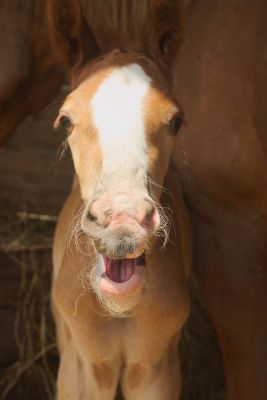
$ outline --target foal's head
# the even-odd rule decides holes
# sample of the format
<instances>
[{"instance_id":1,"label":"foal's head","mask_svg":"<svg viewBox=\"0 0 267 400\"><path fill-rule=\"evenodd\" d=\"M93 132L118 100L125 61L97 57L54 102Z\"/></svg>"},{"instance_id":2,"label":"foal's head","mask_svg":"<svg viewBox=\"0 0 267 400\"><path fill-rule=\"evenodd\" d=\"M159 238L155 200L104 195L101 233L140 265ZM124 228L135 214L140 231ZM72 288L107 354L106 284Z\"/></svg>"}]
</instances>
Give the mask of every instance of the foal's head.
<instances>
[{"instance_id":1,"label":"foal's head","mask_svg":"<svg viewBox=\"0 0 267 400\"><path fill-rule=\"evenodd\" d=\"M77 73L73 74L72 85L74 89L66 99L59 113L56 124L64 127L68 135L68 139L80 185L81 195L85 206L81 221L81 227L88 239L93 241L97 256L96 266L91 274L91 281L99 297L123 295L134 300L130 302L124 302L119 311L129 310L136 301L136 293L140 293L144 278L145 253L153 250L154 238L161 233L166 233L166 222L159 205L161 190L174 144L175 137L182 123L181 111L171 95L169 86L164 73L151 58L136 52L127 53L116 50L91 62L84 63ZM118 307L108 305L114 311L118 311Z\"/></svg>"},{"instance_id":2,"label":"foal's head","mask_svg":"<svg viewBox=\"0 0 267 400\"><path fill-rule=\"evenodd\" d=\"M168 166L175 138L182 121L181 111L169 93L167 82L155 63L140 54L127 54L116 51L86 66L79 78L76 87L66 99L59 113L57 124L63 125L66 129L77 175L80 183L81 193L85 206L81 221L81 227L94 241L100 260L109 279L104 282L103 289L112 291L114 287L111 282L116 282L115 288L131 292L139 286L143 271L139 268L144 264L144 252L151 249L153 236L160 230L166 233L166 222L158 206L161 188Z\"/></svg>"}]
</instances>

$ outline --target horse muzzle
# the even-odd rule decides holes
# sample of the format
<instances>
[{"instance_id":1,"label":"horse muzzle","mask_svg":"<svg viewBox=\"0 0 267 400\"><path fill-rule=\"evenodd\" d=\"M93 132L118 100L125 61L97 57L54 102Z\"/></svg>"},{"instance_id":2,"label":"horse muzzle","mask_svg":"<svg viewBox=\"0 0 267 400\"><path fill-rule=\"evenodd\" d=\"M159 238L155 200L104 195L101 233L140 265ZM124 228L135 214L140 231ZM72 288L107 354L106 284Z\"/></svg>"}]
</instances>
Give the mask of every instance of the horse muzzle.
<instances>
[{"instance_id":1,"label":"horse muzzle","mask_svg":"<svg viewBox=\"0 0 267 400\"><path fill-rule=\"evenodd\" d=\"M135 258L139 257L149 247L149 239L157 230L160 224L160 220L159 213L156 207L149 198L140 198L140 196L133 196L121 194L112 198L106 197L95 200L85 209L82 219L81 225L83 230L92 238L99 253L112 259Z\"/></svg>"}]
</instances>

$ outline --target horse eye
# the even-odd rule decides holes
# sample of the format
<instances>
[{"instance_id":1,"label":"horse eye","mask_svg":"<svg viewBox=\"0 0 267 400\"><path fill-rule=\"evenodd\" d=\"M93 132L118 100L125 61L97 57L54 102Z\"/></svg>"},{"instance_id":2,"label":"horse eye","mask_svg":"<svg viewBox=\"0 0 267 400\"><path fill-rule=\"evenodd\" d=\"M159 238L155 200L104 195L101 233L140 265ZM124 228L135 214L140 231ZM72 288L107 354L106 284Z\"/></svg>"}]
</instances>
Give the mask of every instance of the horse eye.
<instances>
[{"instance_id":1,"label":"horse eye","mask_svg":"<svg viewBox=\"0 0 267 400\"><path fill-rule=\"evenodd\" d=\"M59 122L60 127L61 127L68 132L71 128L73 124L72 123L69 117L68 117L64 115L60 117Z\"/></svg>"},{"instance_id":2,"label":"horse eye","mask_svg":"<svg viewBox=\"0 0 267 400\"><path fill-rule=\"evenodd\" d=\"M180 115L177 115L171 119L170 124L171 127L175 135L177 134L181 127L183 123L183 115L179 114Z\"/></svg>"}]
</instances>

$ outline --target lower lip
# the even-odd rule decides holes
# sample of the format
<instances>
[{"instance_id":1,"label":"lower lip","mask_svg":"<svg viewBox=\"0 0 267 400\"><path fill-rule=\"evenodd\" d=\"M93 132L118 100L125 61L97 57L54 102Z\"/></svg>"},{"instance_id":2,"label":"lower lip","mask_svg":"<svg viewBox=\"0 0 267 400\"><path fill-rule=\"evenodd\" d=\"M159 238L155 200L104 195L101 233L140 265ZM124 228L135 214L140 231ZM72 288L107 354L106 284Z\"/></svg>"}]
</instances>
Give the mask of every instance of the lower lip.
<instances>
[{"instance_id":1,"label":"lower lip","mask_svg":"<svg viewBox=\"0 0 267 400\"><path fill-rule=\"evenodd\" d=\"M117 283L113 281L104 273L100 279L100 287L101 291L103 291L113 295L124 295L133 293L141 289L143 281L144 273L144 265L140 265L135 267L135 270L133 274L130 279L126 281L121 283Z\"/></svg>"}]
</instances>

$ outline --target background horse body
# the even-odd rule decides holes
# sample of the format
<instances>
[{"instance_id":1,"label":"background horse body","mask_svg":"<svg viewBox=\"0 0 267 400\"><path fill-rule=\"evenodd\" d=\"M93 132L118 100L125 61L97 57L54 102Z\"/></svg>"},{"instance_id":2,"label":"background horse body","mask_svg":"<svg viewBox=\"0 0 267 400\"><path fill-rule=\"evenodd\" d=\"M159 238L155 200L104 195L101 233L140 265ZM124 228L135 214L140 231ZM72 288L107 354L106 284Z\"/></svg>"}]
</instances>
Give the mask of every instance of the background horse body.
<instances>
[{"instance_id":1,"label":"background horse body","mask_svg":"<svg viewBox=\"0 0 267 400\"><path fill-rule=\"evenodd\" d=\"M83 22L78 1L66 2L51 0L49 4L50 26L61 56L70 69L73 89L61 108L56 124L66 129L79 185L72 192L63 209L58 223L54 246L53 303L61 358L58 382L58 398L113 400L119 383L126 400L174 400L178 398L181 386L178 350L181 329L189 311L189 305L186 281L190 267L190 231L179 185L179 179L174 170L170 175L169 162L177 134L182 122L181 110L171 94L165 74L174 56L170 48L177 39L178 26L166 36L167 19L161 23L161 11L165 10L171 21L175 16L176 7L166 1L154 11L158 27L147 26L153 45L146 41L135 51L116 50L90 61L101 53L89 27ZM169 204L172 208L177 240L172 227L170 242L167 233L168 227L163 210ZM168 201L169 194L161 193L164 182L174 197ZM165 247L160 241L158 234L165 236ZM160 66L155 62L161 53ZM74 228L74 236L68 236ZM77 221L73 227L73 216Z\"/></svg>"},{"instance_id":2,"label":"background horse body","mask_svg":"<svg viewBox=\"0 0 267 400\"><path fill-rule=\"evenodd\" d=\"M2 145L22 120L30 113L38 111L47 105L55 96L59 90L64 78L63 70L59 65L53 52L49 40L46 14L45 10L46 2L42 0L26 1L17 0L13 1L3 0L0 4L0 15L1 35L0 48L2 56L0 66L0 145Z\"/></svg>"},{"instance_id":3,"label":"background horse body","mask_svg":"<svg viewBox=\"0 0 267 400\"><path fill-rule=\"evenodd\" d=\"M182 174L188 204L191 211L194 239L194 267L206 305L216 327L224 359L227 385L227 400L261 400L266 398L267 386L267 207L267 55L267 4L265 0L232 2L226 1L203 0L191 2L184 42L179 52L179 60L174 70L176 90L185 113L188 124L184 128L177 141L175 160Z\"/></svg>"}]
</instances>

